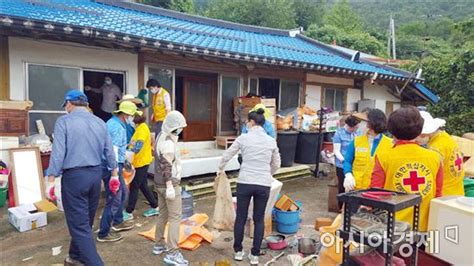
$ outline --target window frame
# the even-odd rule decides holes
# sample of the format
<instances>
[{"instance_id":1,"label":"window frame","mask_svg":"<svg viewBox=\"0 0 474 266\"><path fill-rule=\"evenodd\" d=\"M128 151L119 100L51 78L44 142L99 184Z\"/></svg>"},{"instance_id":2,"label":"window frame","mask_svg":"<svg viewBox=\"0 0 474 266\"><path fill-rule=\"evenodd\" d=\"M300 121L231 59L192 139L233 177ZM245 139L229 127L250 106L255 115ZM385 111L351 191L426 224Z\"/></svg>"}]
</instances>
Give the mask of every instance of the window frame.
<instances>
[{"instance_id":1,"label":"window frame","mask_svg":"<svg viewBox=\"0 0 474 266\"><path fill-rule=\"evenodd\" d=\"M282 86L283 82L292 82L297 83L299 84L298 89L298 101L297 106L296 108L300 107L301 103L301 94L303 86L301 81L288 79L281 79L280 77L279 88L279 93L278 110L282 110L281 107L282 98L281 96L282 90Z\"/></svg>"},{"instance_id":2,"label":"window frame","mask_svg":"<svg viewBox=\"0 0 474 266\"><path fill-rule=\"evenodd\" d=\"M257 76L248 76L248 82L247 93L250 93L250 88L251 80L254 79L257 81L256 95L259 95L260 94L259 83L259 77Z\"/></svg>"},{"instance_id":3,"label":"window frame","mask_svg":"<svg viewBox=\"0 0 474 266\"><path fill-rule=\"evenodd\" d=\"M342 102L342 110L335 110L333 111L338 111L343 112L341 111L346 111L347 107L347 98L348 88L337 87L337 85L333 86L322 86L322 93L321 102L322 102L321 106L328 107L326 101L326 91L329 90L334 90L333 108L337 104L335 103L336 99L336 91L339 91L343 93Z\"/></svg>"},{"instance_id":4,"label":"window frame","mask_svg":"<svg viewBox=\"0 0 474 266\"><path fill-rule=\"evenodd\" d=\"M236 130L230 131L222 131L222 121L221 123L222 117L222 105L223 79L224 77L237 78L239 79L239 89L237 98L238 97L243 96L243 83L244 79L242 75L234 74L223 73L219 73L218 82L218 91L217 108L217 131L219 135L224 135L235 134Z\"/></svg>"}]
</instances>

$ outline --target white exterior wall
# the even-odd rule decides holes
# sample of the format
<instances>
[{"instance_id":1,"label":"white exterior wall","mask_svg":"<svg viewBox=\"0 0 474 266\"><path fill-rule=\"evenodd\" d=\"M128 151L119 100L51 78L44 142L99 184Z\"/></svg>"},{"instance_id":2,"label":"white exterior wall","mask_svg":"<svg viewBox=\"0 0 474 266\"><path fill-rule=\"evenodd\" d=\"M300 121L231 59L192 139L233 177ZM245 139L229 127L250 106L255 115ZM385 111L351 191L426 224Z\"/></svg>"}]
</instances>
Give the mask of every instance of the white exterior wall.
<instances>
[{"instance_id":1,"label":"white exterior wall","mask_svg":"<svg viewBox=\"0 0 474 266\"><path fill-rule=\"evenodd\" d=\"M26 100L26 82L25 63L32 63L80 67L100 70L105 71L118 71L125 72L126 92L137 95L138 91L138 76L137 72L138 68L138 58L137 54L115 51L93 47L89 47L77 44L69 43L47 42L13 37L9 37L9 44L10 80L10 98L13 100Z\"/></svg>"},{"instance_id":2,"label":"white exterior wall","mask_svg":"<svg viewBox=\"0 0 474 266\"><path fill-rule=\"evenodd\" d=\"M321 107L321 90L322 90L321 86L311 85L307 85L306 88L306 105L311 108L315 110L319 110Z\"/></svg>"},{"instance_id":3,"label":"white exterior wall","mask_svg":"<svg viewBox=\"0 0 474 266\"><path fill-rule=\"evenodd\" d=\"M376 108L377 108L385 112L386 108L386 103L387 101L396 102L400 102L400 99L396 97L388 92L389 88L387 86L378 84L377 83L373 84L372 85L370 81L365 81L364 84L364 99L367 99L376 100ZM395 105L394 108L395 110Z\"/></svg>"},{"instance_id":4,"label":"white exterior wall","mask_svg":"<svg viewBox=\"0 0 474 266\"><path fill-rule=\"evenodd\" d=\"M347 89L347 103L346 110L349 111L357 111L357 104L360 99L361 101L361 90L357 89Z\"/></svg>"}]
</instances>

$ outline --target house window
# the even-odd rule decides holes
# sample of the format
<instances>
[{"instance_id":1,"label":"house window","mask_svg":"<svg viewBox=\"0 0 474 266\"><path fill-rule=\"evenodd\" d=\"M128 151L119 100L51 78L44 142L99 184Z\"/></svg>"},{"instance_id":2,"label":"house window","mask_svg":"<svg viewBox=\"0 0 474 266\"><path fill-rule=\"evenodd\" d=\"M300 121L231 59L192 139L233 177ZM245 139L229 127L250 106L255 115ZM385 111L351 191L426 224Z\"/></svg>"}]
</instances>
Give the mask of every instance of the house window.
<instances>
[{"instance_id":1,"label":"house window","mask_svg":"<svg viewBox=\"0 0 474 266\"><path fill-rule=\"evenodd\" d=\"M344 89L325 88L324 91L324 103L325 107L329 107L333 109L335 111L344 111L344 96L346 92Z\"/></svg>"},{"instance_id":2,"label":"house window","mask_svg":"<svg viewBox=\"0 0 474 266\"><path fill-rule=\"evenodd\" d=\"M29 113L30 127L30 133L33 134L37 133L36 120L42 120L46 130L46 134L52 134L53 132L54 124L57 118L66 113L62 105L66 91L72 88L80 88L81 73L81 69L68 67L43 65L31 64L27 64L27 98L35 103Z\"/></svg>"},{"instance_id":3,"label":"house window","mask_svg":"<svg viewBox=\"0 0 474 266\"><path fill-rule=\"evenodd\" d=\"M256 95L258 95L259 91L258 93L258 79L256 78L249 78L249 88L248 93Z\"/></svg>"},{"instance_id":4,"label":"house window","mask_svg":"<svg viewBox=\"0 0 474 266\"><path fill-rule=\"evenodd\" d=\"M300 82L282 80L281 82L280 89L280 106L279 104L280 110L282 110L291 108L295 108L299 107L300 87Z\"/></svg>"},{"instance_id":5,"label":"house window","mask_svg":"<svg viewBox=\"0 0 474 266\"><path fill-rule=\"evenodd\" d=\"M182 110L182 106L178 109L175 103L174 90L174 71L175 70L171 69L156 67L148 67L148 78L145 82L145 85L148 79L156 79L159 83L160 81L161 86L167 90L170 94L171 99L171 103L174 109L178 110ZM153 108L148 108L148 119L153 113ZM151 93L148 94L149 98L149 103L152 104L152 98L153 98Z\"/></svg>"},{"instance_id":6,"label":"house window","mask_svg":"<svg viewBox=\"0 0 474 266\"><path fill-rule=\"evenodd\" d=\"M222 76L221 79L221 101L220 105L221 109L220 116L220 132L225 134L226 132L231 133L235 132L234 124L233 105L233 99L241 95L241 81L240 77Z\"/></svg>"}]
</instances>

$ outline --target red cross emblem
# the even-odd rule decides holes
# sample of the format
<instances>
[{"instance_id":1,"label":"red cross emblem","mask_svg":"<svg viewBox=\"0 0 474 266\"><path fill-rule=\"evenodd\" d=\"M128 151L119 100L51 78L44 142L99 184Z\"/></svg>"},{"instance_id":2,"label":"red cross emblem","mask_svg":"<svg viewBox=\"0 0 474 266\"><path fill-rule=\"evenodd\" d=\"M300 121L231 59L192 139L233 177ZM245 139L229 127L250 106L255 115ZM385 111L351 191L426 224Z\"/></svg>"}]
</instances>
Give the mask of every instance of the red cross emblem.
<instances>
[{"instance_id":1,"label":"red cross emblem","mask_svg":"<svg viewBox=\"0 0 474 266\"><path fill-rule=\"evenodd\" d=\"M410 185L412 191L419 191L419 185L424 184L425 184L425 177L418 177L418 172L416 171L410 171L409 175L411 175L407 178L404 178L403 181L403 185Z\"/></svg>"},{"instance_id":2,"label":"red cross emblem","mask_svg":"<svg viewBox=\"0 0 474 266\"><path fill-rule=\"evenodd\" d=\"M462 158L460 157L458 153L456 155L456 159L454 163L458 170L459 171L461 171L461 167L463 162Z\"/></svg>"}]
</instances>

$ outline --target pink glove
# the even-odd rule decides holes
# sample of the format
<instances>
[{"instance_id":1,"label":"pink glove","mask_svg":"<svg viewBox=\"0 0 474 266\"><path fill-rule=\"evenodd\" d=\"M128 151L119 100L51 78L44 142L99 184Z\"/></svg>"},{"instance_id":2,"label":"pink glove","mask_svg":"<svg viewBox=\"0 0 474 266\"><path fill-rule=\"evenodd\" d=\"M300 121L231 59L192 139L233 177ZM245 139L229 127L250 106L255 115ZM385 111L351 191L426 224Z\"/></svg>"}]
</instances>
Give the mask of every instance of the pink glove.
<instances>
[{"instance_id":1,"label":"pink glove","mask_svg":"<svg viewBox=\"0 0 474 266\"><path fill-rule=\"evenodd\" d=\"M114 195L119 191L120 185L119 177L117 176L112 176L109 182L109 188L110 190Z\"/></svg>"},{"instance_id":2,"label":"pink glove","mask_svg":"<svg viewBox=\"0 0 474 266\"><path fill-rule=\"evenodd\" d=\"M56 201L57 199L56 195L55 194L55 182L47 182L46 188L47 198L53 201Z\"/></svg>"}]
</instances>

